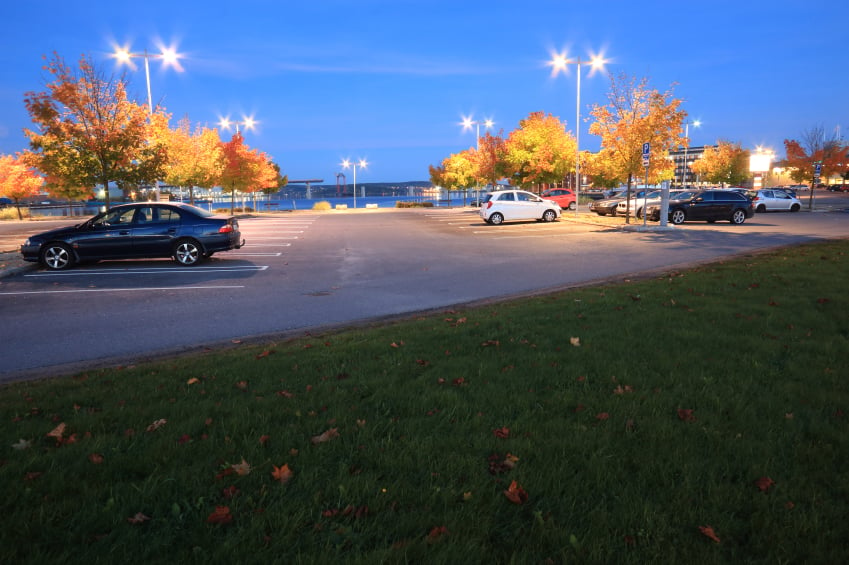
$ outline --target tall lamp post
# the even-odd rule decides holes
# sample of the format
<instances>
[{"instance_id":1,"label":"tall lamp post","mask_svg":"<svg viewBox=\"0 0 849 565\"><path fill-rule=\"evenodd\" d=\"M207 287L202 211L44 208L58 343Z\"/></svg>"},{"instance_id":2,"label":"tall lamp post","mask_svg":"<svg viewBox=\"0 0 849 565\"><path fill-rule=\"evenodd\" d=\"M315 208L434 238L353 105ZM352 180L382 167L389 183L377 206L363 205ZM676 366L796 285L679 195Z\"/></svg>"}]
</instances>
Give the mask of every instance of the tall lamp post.
<instances>
[{"instance_id":1,"label":"tall lamp post","mask_svg":"<svg viewBox=\"0 0 849 565\"><path fill-rule=\"evenodd\" d=\"M698 119L690 123L689 118L685 123L685 139L683 159L682 174L682 179L681 188L684 189L686 185L687 176L687 172L689 168L688 159L687 161L689 142L689 125L692 123L694 127L698 127L702 124Z\"/></svg>"},{"instance_id":2,"label":"tall lamp post","mask_svg":"<svg viewBox=\"0 0 849 565\"><path fill-rule=\"evenodd\" d=\"M341 165L344 169L353 168L353 192L354 198L353 205L355 209L357 207L356 196L356 181L357 167L364 168L368 165L365 159L361 159L357 162L352 162L348 159L344 159Z\"/></svg>"},{"instance_id":3,"label":"tall lamp post","mask_svg":"<svg viewBox=\"0 0 849 565\"><path fill-rule=\"evenodd\" d=\"M463 121L461 123L464 131L469 130L474 126L476 127L476 148L479 153L480 147L480 126L484 125L486 129L491 129L494 125L494 121L490 119L486 119L483 121L474 120L470 117L463 117ZM476 182L476 199L479 199L480 193L477 181ZM465 191L464 194L464 200L463 204L465 207ZM450 204L450 191L448 197Z\"/></svg>"},{"instance_id":4,"label":"tall lamp post","mask_svg":"<svg viewBox=\"0 0 849 565\"><path fill-rule=\"evenodd\" d=\"M575 179L576 177L575 191L576 201L575 214L578 215L578 202L579 198L581 181L580 168L580 127L581 107L580 103L581 87L581 65L591 65L591 74L595 71L603 68L606 61L601 55L592 55L589 61L582 61L581 57L569 58L563 53L559 53L554 55L548 64L552 67L552 76L556 76L561 71L565 71L568 65L573 64L576 66L577 81L576 84L576 122L575 126L576 146Z\"/></svg>"},{"instance_id":5,"label":"tall lamp post","mask_svg":"<svg viewBox=\"0 0 849 565\"><path fill-rule=\"evenodd\" d=\"M120 64L126 64L135 69L132 58L144 58L144 63L149 114L152 115L154 110L152 100L149 61L151 58L156 59L162 59L164 66L172 66L179 71L183 70L179 63L180 55L172 48L163 48L160 53L149 53L146 48L141 52L132 53L128 48L118 48L113 54ZM155 181L155 199L157 202L160 198L159 180ZM108 193L108 187L104 188Z\"/></svg>"},{"instance_id":6,"label":"tall lamp post","mask_svg":"<svg viewBox=\"0 0 849 565\"><path fill-rule=\"evenodd\" d=\"M249 131L255 129L258 122L251 116L243 116L242 121L230 120L229 116L220 118L218 124L223 130L229 130L234 126L236 135L240 132L240 126L243 126L245 130ZM235 185L231 194L231 214L234 208L235 194ZM243 194L242 203L243 210L244 208L244 196ZM255 197L254 199L254 204L256 204Z\"/></svg>"}]
</instances>

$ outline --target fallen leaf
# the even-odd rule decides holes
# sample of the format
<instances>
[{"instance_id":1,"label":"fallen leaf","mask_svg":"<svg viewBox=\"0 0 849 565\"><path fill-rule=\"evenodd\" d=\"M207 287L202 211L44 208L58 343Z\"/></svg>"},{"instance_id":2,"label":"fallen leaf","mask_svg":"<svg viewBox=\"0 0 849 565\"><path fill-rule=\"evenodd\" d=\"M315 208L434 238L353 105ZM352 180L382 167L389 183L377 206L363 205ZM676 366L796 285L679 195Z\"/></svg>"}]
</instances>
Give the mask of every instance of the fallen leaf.
<instances>
[{"instance_id":1,"label":"fallen leaf","mask_svg":"<svg viewBox=\"0 0 849 565\"><path fill-rule=\"evenodd\" d=\"M271 355L276 352L273 350L265 350L259 354L258 354L254 357L257 359L261 359L267 357Z\"/></svg>"},{"instance_id":2,"label":"fallen leaf","mask_svg":"<svg viewBox=\"0 0 849 565\"><path fill-rule=\"evenodd\" d=\"M775 485L775 483L770 477L764 476L760 477L754 481L755 486L762 492L767 492L771 487Z\"/></svg>"},{"instance_id":3,"label":"fallen leaf","mask_svg":"<svg viewBox=\"0 0 849 565\"><path fill-rule=\"evenodd\" d=\"M503 491L504 495L514 504L521 505L528 500L528 494L514 479L511 483L507 490Z\"/></svg>"},{"instance_id":4,"label":"fallen leaf","mask_svg":"<svg viewBox=\"0 0 849 565\"><path fill-rule=\"evenodd\" d=\"M259 443L264 446L265 446L270 439L270 436L268 435L261 435L259 439Z\"/></svg>"},{"instance_id":5,"label":"fallen leaf","mask_svg":"<svg viewBox=\"0 0 849 565\"><path fill-rule=\"evenodd\" d=\"M577 347L578 347L581 345L579 337L571 337L570 340L571 345Z\"/></svg>"},{"instance_id":6,"label":"fallen leaf","mask_svg":"<svg viewBox=\"0 0 849 565\"><path fill-rule=\"evenodd\" d=\"M215 510L207 517L206 522L212 524L220 524L225 525L231 523L233 519L228 506L217 506Z\"/></svg>"},{"instance_id":7,"label":"fallen leaf","mask_svg":"<svg viewBox=\"0 0 849 565\"><path fill-rule=\"evenodd\" d=\"M696 421L696 418L693 413L695 411L692 409L678 409L677 412L678 417L681 421L692 422Z\"/></svg>"},{"instance_id":8,"label":"fallen leaf","mask_svg":"<svg viewBox=\"0 0 849 565\"><path fill-rule=\"evenodd\" d=\"M20 438L19 441L11 445L12 448L16 450L23 450L27 449L31 446L32 442L31 441Z\"/></svg>"},{"instance_id":9,"label":"fallen leaf","mask_svg":"<svg viewBox=\"0 0 849 565\"><path fill-rule=\"evenodd\" d=\"M88 457L89 461L94 464L102 464L104 460L104 459L103 455L96 453L91 453Z\"/></svg>"},{"instance_id":10,"label":"fallen leaf","mask_svg":"<svg viewBox=\"0 0 849 565\"><path fill-rule=\"evenodd\" d=\"M279 467L272 465L273 469L272 473L271 473L274 479L284 484L288 483L292 479L294 475L293 470L292 472L286 463L281 467Z\"/></svg>"},{"instance_id":11,"label":"fallen leaf","mask_svg":"<svg viewBox=\"0 0 849 565\"><path fill-rule=\"evenodd\" d=\"M245 476L251 473L251 467L249 463L243 458L240 464L232 464L231 467L239 476Z\"/></svg>"},{"instance_id":12,"label":"fallen leaf","mask_svg":"<svg viewBox=\"0 0 849 565\"><path fill-rule=\"evenodd\" d=\"M198 378L194 377L192 378L190 378L187 382L188 385L191 385L199 383L200 381Z\"/></svg>"},{"instance_id":13,"label":"fallen leaf","mask_svg":"<svg viewBox=\"0 0 849 565\"><path fill-rule=\"evenodd\" d=\"M137 514L131 517L127 518L127 521L132 524L141 524L151 519L150 517L140 512L137 513Z\"/></svg>"},{"instance_id":14,"label":"fallen leaf","mask_svg":"<svg viewBox=\"0 0 849 565\"><path fill-rule=\"evenodd\" d=\"M449 533L448 529L444 526L439 526L431 529L427 536L427 543L433 543L435 542L444 536L447 536Z\"/></svg>"},{"instance_id":15,"label":"fallen leaf","mask_svg":"<svg viewBox=\"0 0 849 565\"><path fill-rule=\"evenodd\" d=\"M43 473L44 472L35 471L33 472L27 472L24 476L24 480L29 481L34 480L40 477Z\"/></svg>"},{"instance_id":16,"label":"fallen leaf","mask_svg":"<svg viewBox=\"0 0 849 565\"><path fill-rule=\"evenodd\" d=\"M148 432L152 432L158 429L163 426L167 423L167 419L159 419L154 422L147 427L146 430Z\"/></svg>"},{"instance_id":17,"label":"fallen leaf","mask_svg":"<svg viewBox=\"0 0 849 565\"><path fill-rule=\"evenodd\" d=\"M597 420L602 421L609 419L609 413L604 412L600 413L599 413L595 416Z\"/></svg>"},{"instance_id":18,"label":"fallen leaf","mask_svg":"<svg viewBox=\"0 0 849 565\"><path fill-rule=\"evenodd\" d=\"M311 443L314 444L324 443L329 441L337 437L339 437L338 428L331 428L320 434L311 438Z\"/></svg>"},{"instance_id":19,"label":"fallen leaf","mask_svg":"<svg viewBox=\"0 0 849 565\"><path fill-rule=\"evenodd\" d=\"M707 525L708 526L698 526L701 533L712 540L716 543L720 543L720 540L716 534L711 526Z\"/></svg>"},{"instance_id":20,"label":"fallen leaf","mask_svg":"<svg viewBox=\"0 0 849 565\"><path fill-rule=\"evenodd\" d=\"M505 427L504 427L497 429L493 430L493 435L498 438L505 439L509 438L510 432L509 428Z\"/></svg>"},{"instance_id":21,"label":"fallen leaf","mask_svg":"<svg viewBox=\"0 0 849 565\"><path fill-rule=\"evenodd\" d=\"M67 425L63 422L58 425L52 430L46 434L46 437L54 437L57 441L61 442L63 436Z\"/></svg>"}]
</instances>

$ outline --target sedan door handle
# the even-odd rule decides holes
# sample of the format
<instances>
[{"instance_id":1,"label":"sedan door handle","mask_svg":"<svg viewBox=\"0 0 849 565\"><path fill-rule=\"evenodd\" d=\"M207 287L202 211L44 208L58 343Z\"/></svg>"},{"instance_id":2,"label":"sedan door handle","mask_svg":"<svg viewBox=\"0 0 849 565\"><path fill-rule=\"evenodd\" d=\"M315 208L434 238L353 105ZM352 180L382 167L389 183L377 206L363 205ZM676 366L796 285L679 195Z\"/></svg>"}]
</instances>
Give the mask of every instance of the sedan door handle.
<instances>
[{"instance_id":1,"label":"sedan door handle","mask_svg":"<svg viewBox=\"0 0 849 565\"><path fill-rule=\"evenodd\" d=\"M128 230L124 231L120 231L119 234L120 235L125 236L130 234L130 231Z\"/></svg>"}]
</instances>

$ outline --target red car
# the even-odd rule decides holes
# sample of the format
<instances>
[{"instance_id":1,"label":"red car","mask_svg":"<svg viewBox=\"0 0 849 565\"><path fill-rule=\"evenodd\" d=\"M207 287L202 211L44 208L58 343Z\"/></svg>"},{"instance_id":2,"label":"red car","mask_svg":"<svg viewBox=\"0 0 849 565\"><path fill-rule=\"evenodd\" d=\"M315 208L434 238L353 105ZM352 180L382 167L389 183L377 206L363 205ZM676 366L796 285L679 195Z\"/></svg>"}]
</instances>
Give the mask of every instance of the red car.
<instances>
[{"instance_id":1,"label":"red car","mask_svg":"<svg viewBox=\"0 0 849 565\"><path fill-rule=\"evenodd\" d=\"M569 189L549 189L540 194L540 197L544 199L554 201L564 210L568 209L570 210L574 210L576 206L576 198L574 192Z\"/></svg>"}]
</instances>

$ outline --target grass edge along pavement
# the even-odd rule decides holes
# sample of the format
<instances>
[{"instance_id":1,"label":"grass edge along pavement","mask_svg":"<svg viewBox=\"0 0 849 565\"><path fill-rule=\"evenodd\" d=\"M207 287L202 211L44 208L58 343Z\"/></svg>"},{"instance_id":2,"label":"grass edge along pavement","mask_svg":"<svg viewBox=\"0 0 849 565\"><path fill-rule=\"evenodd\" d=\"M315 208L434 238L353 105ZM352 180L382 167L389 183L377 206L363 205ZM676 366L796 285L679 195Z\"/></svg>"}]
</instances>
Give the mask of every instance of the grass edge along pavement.
<instances>
[{"instance_id":1,"label":"grass edge along pavement","mask_svg":"<svg viewBox=\"0 0 849 565\"><path fill-rule=\"evenodd\" d=\"M232 561L261 562L289 559L307 563L492 563L847 562L849 531L849 386L849 299L839 283L849 276L849 240L791 247L620 284L586 288L347 331L41 381L17 383L0 388L0 476L7 487L3 501L0 558L4 562Z\"/></svg>"}]
</instances>

